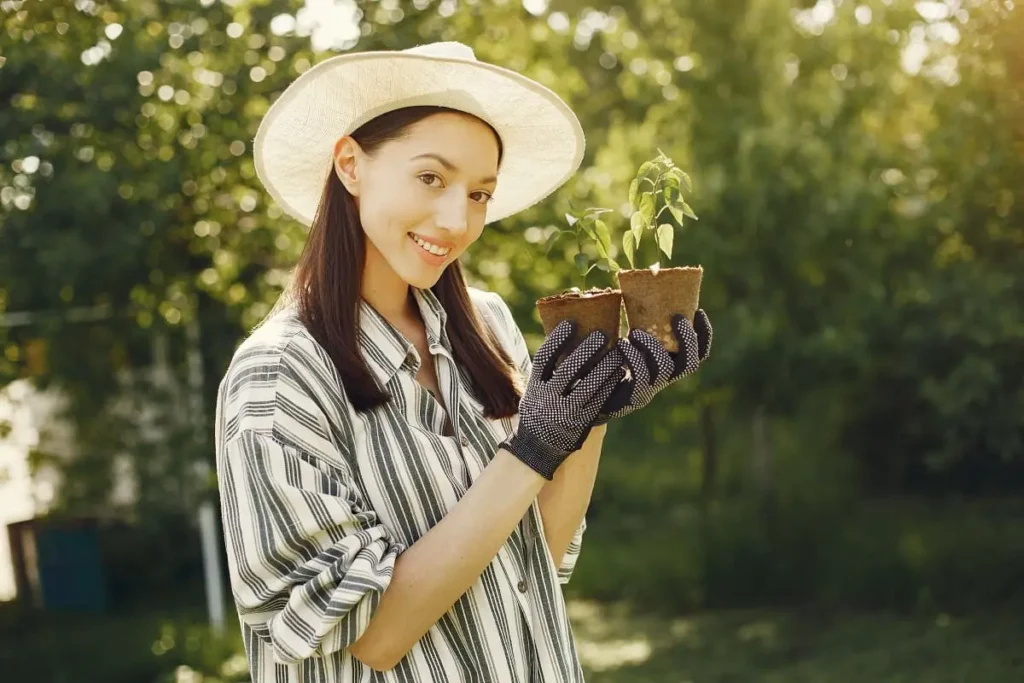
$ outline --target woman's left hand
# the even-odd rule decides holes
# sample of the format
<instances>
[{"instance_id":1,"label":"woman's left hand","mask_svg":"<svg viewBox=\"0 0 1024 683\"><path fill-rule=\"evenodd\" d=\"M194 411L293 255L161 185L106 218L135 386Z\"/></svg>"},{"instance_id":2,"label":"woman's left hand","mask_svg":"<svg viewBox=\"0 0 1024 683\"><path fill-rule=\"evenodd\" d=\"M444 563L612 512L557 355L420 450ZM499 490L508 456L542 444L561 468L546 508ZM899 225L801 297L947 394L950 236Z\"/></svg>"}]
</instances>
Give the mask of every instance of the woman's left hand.
<instances>
[{"instance_id":1,"label":"woman's left hand","mask_svg":"<svg viewBox=\"0 0 1024 683\"><path fill-rule=\"evenodd\" d=\"M627 338L618 340L615 345L623 353L630 372L628 377L622 380L601 409L595 424L602 424L612 419L622 417L648 405L657 394L681 378L695 372L709 355L713 331L709 320L704 311L699 309L695 312L693 325L684 315L677 314L672 317L673 332L678 341L679 351L671 354L656 337L643 330L635 329L630 331Z\"/></svg>"}]
</instances>

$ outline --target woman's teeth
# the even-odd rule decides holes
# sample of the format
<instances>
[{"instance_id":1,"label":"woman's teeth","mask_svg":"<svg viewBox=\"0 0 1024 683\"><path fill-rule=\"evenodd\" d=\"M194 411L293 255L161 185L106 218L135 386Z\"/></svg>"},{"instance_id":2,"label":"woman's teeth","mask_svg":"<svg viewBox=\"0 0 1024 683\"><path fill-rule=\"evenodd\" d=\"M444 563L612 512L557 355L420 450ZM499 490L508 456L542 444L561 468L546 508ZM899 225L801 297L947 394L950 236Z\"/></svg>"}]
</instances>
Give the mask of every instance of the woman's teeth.
<instances>
[{"instance_id":1,"label":"woman's teeth","mask_svg":"<svg viewBox=\"0 0 1024 683\"><path fill-rule=\"evenodd\" d=\"M437 256L444 256L448 254L451 248L445 248L429 243L410 233L411 236L414 241L425 250Z\"/></svg>"}]
</instances>

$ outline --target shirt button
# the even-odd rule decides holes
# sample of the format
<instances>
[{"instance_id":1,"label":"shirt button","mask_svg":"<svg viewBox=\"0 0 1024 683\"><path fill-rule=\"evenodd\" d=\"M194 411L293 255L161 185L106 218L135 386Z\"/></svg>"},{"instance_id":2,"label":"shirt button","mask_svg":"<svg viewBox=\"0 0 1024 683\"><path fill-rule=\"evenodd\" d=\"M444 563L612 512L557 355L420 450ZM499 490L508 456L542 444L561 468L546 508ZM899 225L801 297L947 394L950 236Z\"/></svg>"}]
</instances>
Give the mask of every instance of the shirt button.
<instances>
[{"instance_id":1,"label":"shirt button","mask_svg":"<svg viewBox=\"0 0 1024 683\"><path fill-rule=\"evenodd\" d=\"M469 441L467 437L463 436L461 438L461 445L464 447L469 447Z\"/></svg>"},{"instance_id":2,"label":"shirt button","mask_svg":"<svg viewBox=\"0 0 1024 683\"><path fill-rule=\"evenodd\" d=\"M525 580L520 580L517 586L518 590L522 593L526 593L527 591L527 584Z\"/></svg>"}]
</instances>

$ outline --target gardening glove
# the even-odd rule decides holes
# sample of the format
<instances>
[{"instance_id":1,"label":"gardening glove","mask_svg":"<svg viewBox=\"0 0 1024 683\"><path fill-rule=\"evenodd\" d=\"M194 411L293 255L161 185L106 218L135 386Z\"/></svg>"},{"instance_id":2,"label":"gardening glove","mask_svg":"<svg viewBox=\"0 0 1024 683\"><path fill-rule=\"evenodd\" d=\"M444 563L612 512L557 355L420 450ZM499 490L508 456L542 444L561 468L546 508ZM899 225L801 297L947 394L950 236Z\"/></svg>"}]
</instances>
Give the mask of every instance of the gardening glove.
<instances>
[{"instance_id":1,"label":"gardening glove","mask_svg":"<svg viewBox=\"0 0 1024 683\"><path fill-rule=\"evenodd\" d=\"M577 328L576 323L567 320L559 323L541 345L534 357L532 371L519 405L519 422L516 432L500 445L548 480L552 479L556 469L575 448L623 376L624 357L617 348L606 350L607 335L595 330L559 364L555 361L571 342Z\"/></svg>"},{"instance_id":2,"label":"gardening glove","mask_svg":"<svg viewBox=\"0 0 1024 683\"><path fill-rule=\"evenodd\" d=\"M679 351L671 354L657 338L643 330L634 329L629 332L627 339L619 339L615 346L623 355L630 372L629 377L618 384L601 409L592 426L606 423L612 419L622 417L648 405L658 393L682 377L694 373L708 356L711 346L713 330L705 311L698 309L694 316L694 325L682 314L675 314L672 319L673 333L679 342ZM589 434L588 428L575 448L580 448Z\"/></svg>"}]
</instances>

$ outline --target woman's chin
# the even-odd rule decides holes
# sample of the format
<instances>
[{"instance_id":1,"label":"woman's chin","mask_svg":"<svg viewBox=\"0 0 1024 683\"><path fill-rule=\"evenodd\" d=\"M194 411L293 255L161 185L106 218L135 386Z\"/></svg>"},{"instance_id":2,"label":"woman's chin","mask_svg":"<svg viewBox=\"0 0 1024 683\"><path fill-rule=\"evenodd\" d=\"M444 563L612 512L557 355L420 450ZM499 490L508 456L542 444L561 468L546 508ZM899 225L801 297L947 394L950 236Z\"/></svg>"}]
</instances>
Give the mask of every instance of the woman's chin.
<instances>
[{"instance_id":1,"label":"woman's chin","mask_svg":"<svg viewBox=\"0 0 1024 683\"><path fill-rule=\"evenodd\" d=\"M405 268L401 275L404 281L411 286L420 289L428 289L434 286L438 282L446 267L410 267Z\"/></svg>"}]
</instances>

